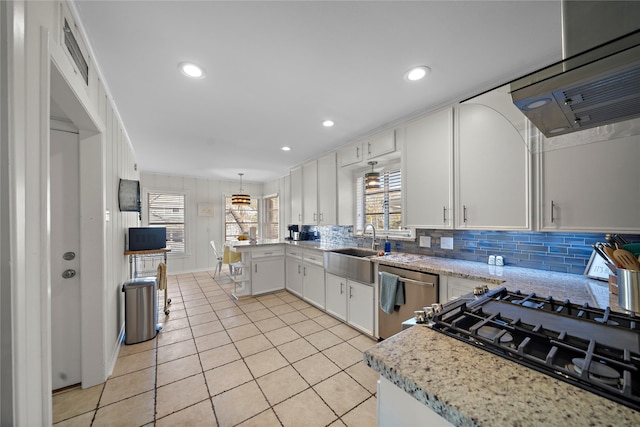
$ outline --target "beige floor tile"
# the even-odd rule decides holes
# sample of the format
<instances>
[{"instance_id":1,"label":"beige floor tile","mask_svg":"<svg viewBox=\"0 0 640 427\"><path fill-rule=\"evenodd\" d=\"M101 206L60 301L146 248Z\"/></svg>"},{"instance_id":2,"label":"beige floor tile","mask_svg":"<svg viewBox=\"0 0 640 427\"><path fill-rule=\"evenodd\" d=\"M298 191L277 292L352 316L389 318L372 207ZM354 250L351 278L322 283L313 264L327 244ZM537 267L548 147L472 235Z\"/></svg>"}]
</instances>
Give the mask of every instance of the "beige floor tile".
<instances>
[{"instance_id":1,"label":"beige floor tile","mask_svg":"<svg viewBox=\"0 0 640 427\"><path fill-rule=\"evenodd\" d=\"M217 332L195 338L195 343L199 353L210 349L231 343L231 340L229 336L226 331Z\"/></svg>"},{"instance_id":2,"label":"beige floor tile","mask_svg":"<svg viewBox=\"0 0 640 427\"><path fill-rule=\"evenodd\" d=\"M258 301L256 301L256 302L240 306L241 310L245 313L249 313L260 310L267 308L263 304Z\"/></svg>"},{"instance_id":3,"label":"beige floor tile","mask_svg":"<svg viewBox=\"0 0 640 427\"><path fill-rule=\"evenodd\" d=\"M285 292L276 294L278 297L287 303L292 302L300 301L300 298L286 291Z\"/></svg>"},{"instance_id":4,"label":"beige floor tile","mask_svg":"<svg viewBox=\"0 0 640 427\"><path fill-rule=\"evenodd\" d=\"M328 427L346 427L346 425L339 419L329 425ZM370 427L376 426L378 425L373 424L375 425L371 425Z\"/></svg>"},{"instance_id":5,"label":"beige floor tile","mask_svg":"<svg viewBox=\"0 0 640 427\"><path fill-rule=\"evenodd\" d=\"M157 344L157 340L149 340L141 343L129 345L121 344L118 357L121 357L145 351L153 350Z\"/></svg>"},{"instance_id":6,"label":"beige floor tile","mask_svg":"<svg viewBox=\"0 0 640 427\"><path fill-rule=\"evenodd\" d=\"M335 374L340 371L340 368L332 362L324 355L322 353L318 353L295 363L292 365L309 384L313 385Z\"/></svg>"},{"instance_id":7,"label":"beige floor tile","mask_svg":"<svg viewBox=\"0 0 640 427\"><path fill-rule=\"evenodd\" d=\"M199 353L200 358L203 370L206 371L239 359L242 358L232 343L224 346L219 347Z\"/></svg>"},{"instance_id":8,"label":"beige floor tile","mask_svg":"<svg viewBox=\"0 0 640 427\"><path fill-rule=\"evenodd\" d=\"M217 427L211 401L208 399L204 401L157 420L155 424L156 427L171 427L175 426L188 427Z\"/></svg>"},{"instance_id":9,"label":"beige floor tile","mask_svg":"<svg viewBox=\"0 0 640 427\"><path fill-rule=\"evenodd\" d=\"M197 354L186 357L165 363L157 366L157 387L177 381L202 372L200 361Z\"/></svg>"},{"instance_id":10,"label":"beige floor tile","mask_svg":"<svg viewBox=\"0 0 640 427\"><path fill-rule=\"evenodd\" d=\"M297 310L301 310L306 309L312 307L312 306L304 301L300 300L296 300L298 301L292 302L289 304Z\"/></svg>"},{"instance_id":11,"label":"beige floor tile","mask_svg":"<svg viewBox=\"0 0 640 427\"><path fill-rule=\"evenodd\" d=\"M96 411L90 411L90 412L62 421L53 425L56 427L90 427Z\"/></svg>"},{"instance_id":12,"label":"beige floor tile","mask_svg":"<svg viewBox=\"0 0 640 427\"><path fill-rule=\"evenodd\" d=\"M166 332L180 329L187 328L190 326L189 321L186 317L185 318L173 319L165 320L162 325L162 331Z\"/></svg>"},{"instance_id":13,"label":"beige floor tile","mask_svg":"<svg viewBox=\"0 0 640 427\"><path fill-rule=\"evenodd\" d=\"M260 300L263 305L268 308L274 307L279 305L286 304L283 300L275 296L272 297L274 298L264 300Z\"/></svg>"},{"instance_id":14,"label":"beige floor tile","mask_svg":"<svg viewBox=\"0 0 640 427\"><path fill-rule=\"evenodd\" d=\"M218 320L210 322L204 323L192 326L191 328L194 338L224 330L222 323Z\"/></svg>"},{"instance_id":15,"label":"beige floor tile","mask_svg":"<svg viewBox=\"0 0 640 427\"><path fill-rule=\"evenodd\" d=\"M236 307L235 302L227 298L226 300L220 300L216 302L211 304L212 308L216 311L218 311L227 308Z\"/></svg>"},{"instance_id":16,"label":"beige floor tile","mask_svg":"<svg viewBox=\"0 0 640 427\"><path fill-rule=\"evenodd\" d=\"M187 309L196 307L204 305L209 305L208 299L204 298L204 295L202 295L197 299L185 301L183 303L185 308Z\"/></svg>"},{"instance_id":17,"label":"beige floor tile","mask_svg":"<svg viewBox=\"0 0 640 427\"><path fill-rule=\"evenodd\" d=\"M184 302L190 301L194 301L204 299L205 297L204 293L200 290L196 291L198 292L188 293L183 292L183 294L182 298Z\"/></svg>"},{"instance_id":18,"label":"beige floor tile","mask_svg":"<svg viewBox=\"0 0 640 427\"><path fill-rule=\"evenodd\" d=\"M99 406L102 407L127 398L155 389L156 374L156 370L154 366L149 368L121 376L109 378L105 384L105 387L101 397Z\"/></svg>"},{"instance_id":19,"label":"beige floor tile","mask_svg":"<svg viewBox=\"0 0 640 427\"><path fill-rule=\"evenodd\" d=\"M278 305L270 308L271 311L275 314L279 316L283 314L289 313L292 312L297 311L296 309L289 304L285 303L285 304Z\"/></svg>"},{"instance_id":20,"label":"beige floor tile","mask_svg":"<svg viewBox=\"0 0 640 427\"><path fill-rule=\"evenodd\" d=\"M189 317L194 316L200 314L208 313L212 313L214 311L210 304L207 303L202 305L190 308L186 308L187 313Z\"/></svg>"},{"instance_id":21,"label":"beige floor tile","mask_svg":"<svg viewBox=\"0 0 640 427\"><path fill-rule=\"evenodd\" d=\"M348 340L361 335L361 333L344 323L339 324L329 328L328 329L337 336L344 340Z\"/></svg>"},{"instance_id":22,"label":"beige floor tile","mask_svg":"<svg viewBox=\"0 0 640 427\"><path fill-rule=\"evenodd\" d=\"M253 380L253 378L245 363L241 360L235 361L205 372L205 376L210 396L215 396L243 384Z\"/></svg>"},{"instance_id":23,"label":"beige floor tile","mask_svg":"<svg viewBox=\"0 0 640 427\"><path fill-rule=\"evenodd\" d=\"M85 389L76 389L55 393L52 398L53 422L56 423L97 409L99 400L105 384L101 384L96 386Z\"/></svg>"},{"instance_id":24,"label":"beige floor tile","mask_svg":"<svg viewBox=\"0 0 640 427\"><path fill-rule=\"evenodd\" d=\"M269 341L275 346L277 346L294 340L300 338L300 335L294 331L291 327L287 326L282 328L271 331L264 334Z\"/></svg>"},{"instance_id":25,"label":"beige floor tile","mask_svg":"<svg viewBox=\"0 0 640 427\"><path fill-rule=\"evenodd\" d=\"M235 306L236 307L230 307L221 309L216 311L217 316L221 319L223 319L227 318L244 314L244 313L239 307Z\"/></svg>"},{"instance_id":26,"label":"beige floor tile","mask_svg":"<svg viewBox=\"0 0 640 427\"><path fill-rule=\"evenodd\" d=\"M309 387L306 381L290 366L285 367L270 373L256 380L267 399L272 406L277 404L292 396L301 392Z\"/></svg>"},{"instance_id":27,"label":"beige floor tile","mask_svg":"<svg viewBox=\"0 0 640 427\"><path fill-rule=\"evenodd\" d=\"M316 391L329 406L340 416L344 414L370 397L370 393L344 372L341 372L313 386Z\"/></svg>"},{"instance_id":28,"label":"beige floor tile","mask_svg":"<svg viewBox=\"0 0 640 427\"><path fill-rule=\"evenodd\" d=\"M309 307L307 308L299 310L308 317L312 319L323 315L324 313L320 310L314 307Z\"/></svg>"},{"instance_id":29,"label":"beige floor tile","mask_svg":"<svg viewBox=\"0 0 640 427\"><path fill-rule=\"evenodd\" d=\"M255 322L269 318L275 317L275 314L268 309L262 309L260 310L254 311L247 314L251 321Z\"/></svg>"},{"instance_id":30,"label":"beige floor tile","mask_svg":"<svg viewBox=\"0 0 640 427\"><path fill-rule=\"evenodd\" d=\"M294 311L292 312L283 314L279 316L281 320L282 320L287 324L289 325L302 322L302 321L309 320L309 318L300 312L298 311Z\"/></svg>"},{"instance_id":31,"label":"beige floor tile","mask_svg":"<svg viewBox=\"0 0 640 427\"><path fill-rule=\"evenodd\" d=\"M321 316L315 317L313 318L315 322L326 328L329 328L338 325L342 323L341 321L327 314L322 314Z\"/></svg>"},{"instance_id":32,"label":"beige floor tile","mask_svg":"<svg viewBox=\"0 0 640 427\"><path fill-rule=\"evenodd\" d=\"M307 341L303 338L299 338L299 339L283 344L277 347L280 352L289 362L289 363L293 363L297 361L312 355L319 351Z\"/></svg>"},{"instance_id":33,"label":"beige floor tile","mask_svg":"<svg viewBox=\"0 0 640 427\"><path fill-rule=\"evenodd\" d=\"M327 357L342 369L344 369L357 363L363 361L363 353L344 341L343 343L337 345L326 349L323 352Z\"/></svg>"},{"instance_id":34,"label":"beige floor tile","mask_svg":"<svg viewBox=\"0 0 640 427\"><path fill-rule=\"evenodd\" d=\"M277 405L273 408L284 427L292 426L296 427L304 425L306 427L325 427L337 418L333 411L324 403L312 389L309 389Z\"/></svg>"},{"instance_id":35,"label":"beige floor tile","mask_svg":"<svg viewBox=\"0 0 640 427\"><path fill-rule=\"evenodd\" d=\"M245 384L214 397L212 399L218 420L221 427L233 426L254 416L269 408L269 404L255 382L255 380Z\"/></svg>"},{"instance_id":36,"label":"beige floor tile","mask_svg":"<svg viewBox=\"0 0 640 427\"><path fill-rule=\"evenodd\" d=\"M261 331L253 324L251 323L226 330L227 333L230 337L232 341L239 341L253 336L260 335Z\"/></svg>"},{"instance_id":37,"label":"beige floor tile","mask_svg":"<svg viewBox=\"0 0 640 427\"><path fill-rule=\"evenodd\" d=\"M251 297L247 298L243 298L239 300L236 301L237 306L241 307L244 306L248 305L253 304L260 301L256 298L258 297Z\"/></svg>"},{"instance_id":38,"label":"beige floor tile","mask_svg":"<svg viewBox=\"0 0 640 427\"><path fill-rule=\"evenodd\" d=\"M150 391L143 394L100 408L96 413L95 419L92 425L95 427L108 426L141 426L154 421L154 395L155 391Z\"/></svg>"},{"instance_id":39,"label":"beige floor tile","mask_svg":"<svg viewBox=\"0 0 640 427\"><path fill-rule=\"evenodd\" d=\"M289 364L285 358L275 349L271 349L246 357L244 360L254 376L257 378L283 367Z\"/></svg>"},{"instance_id":40,"label":"beige floor tile","mask_svg":"<svg viewBox=\"0 0 640 427\"><path fill-rule=\"evenodd\" d=\"M367 349L376 344L378 342L364 335L360 335L356 337L349 340L348 341L349 345L350 344L359 350L363 352Z\"/></svg>"},{"instance_id":41,"label":"beige floor tile","mask_svg":"<svg viewBox=\"0 0 640 427\"><path fill-rule=\"evenodd\" d=\"M255 325L264 333L277 329L287 326L282 320L277 317L266 319L256 322L255 321Z\"/></svg>"},{"instance_id":42,"label":"beige floor tile","mask_svg":"<svg viewBox=\"0 0 640 427\"><path fill-rule=\"evenodd\" d=\"M302 322L291 325L292 329L302 336L304 336L324 330L324 328L317 323L312 320L307 320Z\"/></svg>"},{"instance_id":43,"label":"beige floor tile","mask_svg":"<svg viewBox=\"0 0 640 427\"><path fill-rule=\"evenodd\" d=\"M158 388L156 398L156 417L159 418L188 407L196 403L209 399L209 395L203 373L192 376Z\"/></svg>"},{"instance_id":44,"label":"beige floor tile","mask_svg":"<svg viewBox=\"0 0 640 427\"><path fill-rule=\"evenodd\" d=\"M364 361L360 361L360 362L346 369L345 368L345 372L357 381L361 385L366 389L372 394L377 393L377 382L380 376L378 372L375 371L365 364Z\"/></svg>"},{"instance_id":45,"label":"beige floor tile","mask_svg":"<svg viewBox=\"0 0 640 427\"><path fill-rule=\"evenodd\" d=\"M209 312L211 313L196 314L198 315L189 316L189 319L191 326L210 322L218 320L218 318L214 312Z\"/></svg>"},{"instance_id":46,"label":"beige floor tile","mask_svg":"<svg viewBox=\"0 0 640 427\"><path fill-rule=\"evenodd\" d=\"M170 313L167 317L166 315L164 320L169 319L187 318L186 310L179 304L178 303L175 307L173 303L171 306ZM159 315L161 315L161 312L159 312Z\"/></svg>"},{"instance_id":47,"label":"beige floor tile","mask_svg":"<svg viewBox=\"0 0 640 427\"><path fill-rule=\"evenodd\" d=\"M343 422L349 427L370 427L377 426L376 413L376 397L370 397L370 398L343 416L342 417Z\"/></svg>"},{"instance_id":48,"label":"beige floor tile","mask_svg":"<svg viewBox=\"0 0 640 427\"><path fill-rule=\"evenodd\" d=\"M310 343L321 351L344 342L344 341L326 329L306 336L305 337Z\"/></svg>"},{"instance_id":49,"label":"beige floor tile","mask_svg":"<svg viewBox=\"0 0 640 427\"><path fill-rule=\"evenodd\" d=\"M223 326L228 329L239 326L247 324L252 323L250 319L244 314L225 318L221 318L220 320Z\"/></svg>"},{"instance_id":50,"label":"beige floor tile","mask_svg":"<svg viewBox=\"0 0 640 427\"><path fill-rule=\"evenodd\" d=\"M192 339L193 337L190 328L185 328L169 331L161 330L158 334L157 338L158 342L158 346L168 345L183 341Z\"/></svg>"},{"instance_id":51,"label":"beige floor tile","mask_svg":"<svg viewBox=\"0 0 640 427\"><path fill-rule=\"evenodd\" d=\"M251 355L268 349L274 346L272 344L264 335L260 335L252 337L246 339L235 342L235 346L243 358Z\"/></svg>"},{"instance_id":52,"label":"beige floor tile","mask_svg":"<svg viewBox=\"0 0 640 427\"><path fill-rule=\"evenodd\" d=\"M156 349L137 353L130 355L118 358L112 374L112 377L123 375L132 372L154 366L156 362Z\"/></svg>"},{"instance_id":53,"label":"beige floor tile","mask_svg":"<svg viewBox=\"0 0 640 427\"><path fill-rule=\"evenodd\" d=\"M177 343L159 347L157 351L158 352L157 363L160 364L173 360L197 353L195 343L193 339L182 341Z\"/></svg>"},{"instance_id":54,"label":"beige floor tile","mask_svg":"<svg viewBox=\"0 0 640 427\"><path fill-rule=\"evenodd\" d=\"M238 425L238 427L273 427L281 425L272 409L269 409L245 421Z\"/></svg>"}]
</instances>

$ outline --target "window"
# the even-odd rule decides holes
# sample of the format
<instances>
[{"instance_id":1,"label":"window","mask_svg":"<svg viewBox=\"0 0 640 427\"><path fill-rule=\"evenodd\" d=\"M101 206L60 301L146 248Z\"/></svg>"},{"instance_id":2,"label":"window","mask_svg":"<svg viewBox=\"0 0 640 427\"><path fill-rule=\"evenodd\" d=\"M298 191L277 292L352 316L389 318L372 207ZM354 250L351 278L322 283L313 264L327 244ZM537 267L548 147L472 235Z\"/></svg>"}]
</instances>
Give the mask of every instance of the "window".
<instances>
[{"instance_id":1,"label":"window","mask_svg":"<svg viewBox=\"0 0 640 427\"><path fill-rule=\"evenodd\" d=\"M251 198L251 204L248 206L234 206L231 202L231 196L225 196L225 241L236 240L238 236L245 233L248 235L251 226L257 227L259 225L258 206L258 199Z\"/></svg>"},{"instance_id":2,"label":"window","mask_svg":"<svg viewBox=\"0 0 640 427\"><path fill-rule=\"evenodd\" d=\"M185 253L185 194L154 192L148 192L148 225L151 227L166 227L167 237L167 248L171 248L171 253Z\"/></svg>"},{"instance_id":3,"label":"window","mask_svg":"<svg viewBox=\"0 0 640 427\"><path fill-rule=\"evenodd\" d=\"M373 223L377 231L398 232L406 233L402 228L402 222L401 173L399 167L395 167L381 172L381 179L382 187L378 190L365 191L364 186L364 176L360 176L356 178L357 214L357 231L363 231L365 223Z\"/></svg>"},{"instance_id":4,"label":"window","mask_svg":"<svg viewBox=\"0 0 640 427\"><path fill-rule=\"evenodd\" d=\"M264 239L279 239L279 198L277 194L272 196L268 196L263 199L264 213L264 219L262 233Z\"/></svg>"}]
</instances>

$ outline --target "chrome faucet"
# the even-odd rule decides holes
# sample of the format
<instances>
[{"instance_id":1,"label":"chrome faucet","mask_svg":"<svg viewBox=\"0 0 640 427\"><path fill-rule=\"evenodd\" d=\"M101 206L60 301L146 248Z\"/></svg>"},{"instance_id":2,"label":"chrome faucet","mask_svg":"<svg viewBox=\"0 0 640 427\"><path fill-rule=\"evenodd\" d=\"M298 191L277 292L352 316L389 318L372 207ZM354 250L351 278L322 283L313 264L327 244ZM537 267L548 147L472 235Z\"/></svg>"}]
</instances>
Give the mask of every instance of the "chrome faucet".
<instances>
[{"instance_id":1,"label":"chrome faucet","mask_svg":"<svg viewBox=\"0 0 640 427\"><path fill-rule=\"evenodd\" d=\"M375 250L377 245L376 240L376 229L373 223L366 223L363 230L363 234L366 233L367 227L371 227L373 232L372 247L371 245L372 250Z\"/></svg>"}]
</instances>

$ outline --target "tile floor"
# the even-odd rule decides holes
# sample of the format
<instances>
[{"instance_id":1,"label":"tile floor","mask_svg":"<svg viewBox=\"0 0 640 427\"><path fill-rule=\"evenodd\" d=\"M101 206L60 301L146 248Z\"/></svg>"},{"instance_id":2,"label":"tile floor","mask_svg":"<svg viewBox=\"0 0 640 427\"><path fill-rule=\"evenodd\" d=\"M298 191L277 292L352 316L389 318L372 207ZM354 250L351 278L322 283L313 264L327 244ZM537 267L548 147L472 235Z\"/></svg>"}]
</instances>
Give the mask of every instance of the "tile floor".
<instances>
[{"instance_id":1,"label":"tile floor","mask_svg":"<svg viewBox=\"0 0 640 427\"><path fill-rule=\"evenodd\" d=\"M152 340L122 347L113 373L106 383L85 390L75 389L53 394L53 415L56 426L232 426L375 426L376 392L377 374L362 362L362 351L376 342L286 291L235 301L230 296L234 286L224 274L213 279L211 272L202 272L168 277L169 296L172 300L170 315L166 317L162 331Z\"/></svg>"}]
</instances>

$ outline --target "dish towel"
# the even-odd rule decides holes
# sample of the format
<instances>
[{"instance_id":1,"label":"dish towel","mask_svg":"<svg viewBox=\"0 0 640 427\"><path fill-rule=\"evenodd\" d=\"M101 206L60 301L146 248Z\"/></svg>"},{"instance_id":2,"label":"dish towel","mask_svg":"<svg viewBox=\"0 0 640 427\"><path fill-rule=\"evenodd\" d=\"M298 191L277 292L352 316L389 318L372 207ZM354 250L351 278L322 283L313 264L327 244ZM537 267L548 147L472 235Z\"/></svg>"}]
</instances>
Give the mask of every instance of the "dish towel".
<instances>
[{"instance_id":1,"label":"dish towel","mask_svg":"<svg viewBox=\"0 0 640 427\"><path fill-rule=\"evenodd\" d=\"M405 302L404 288L399 280L399 276L385 272L381 272L380 287L380 306L383 311L388 314L392 314L396 305L403 305Z\"/></svg>"},{"instance_id":2,"label":"dish towel","mask_svg":"<svg viewBox=\"0 0 640 427\"><path fill-rule=\"evenodd\" d=\"M223 260L223 264L231 264L236 263L241 261L242 254L238 252L233 251L232 252L228 246L225 246L224 249Z\"/></svg>"},{"instance_id":3,"label":"dish towel","mask_svg":"<svg viewBox=\"0 0 640 427\"><path fill-rule=\"evenodd\" d=\"M158 263L157 272L157 282L158 290L162 290L166 289L166 282L167 284L166 275L166 264L162 263Z\"/></svg>"}]
</instances>

